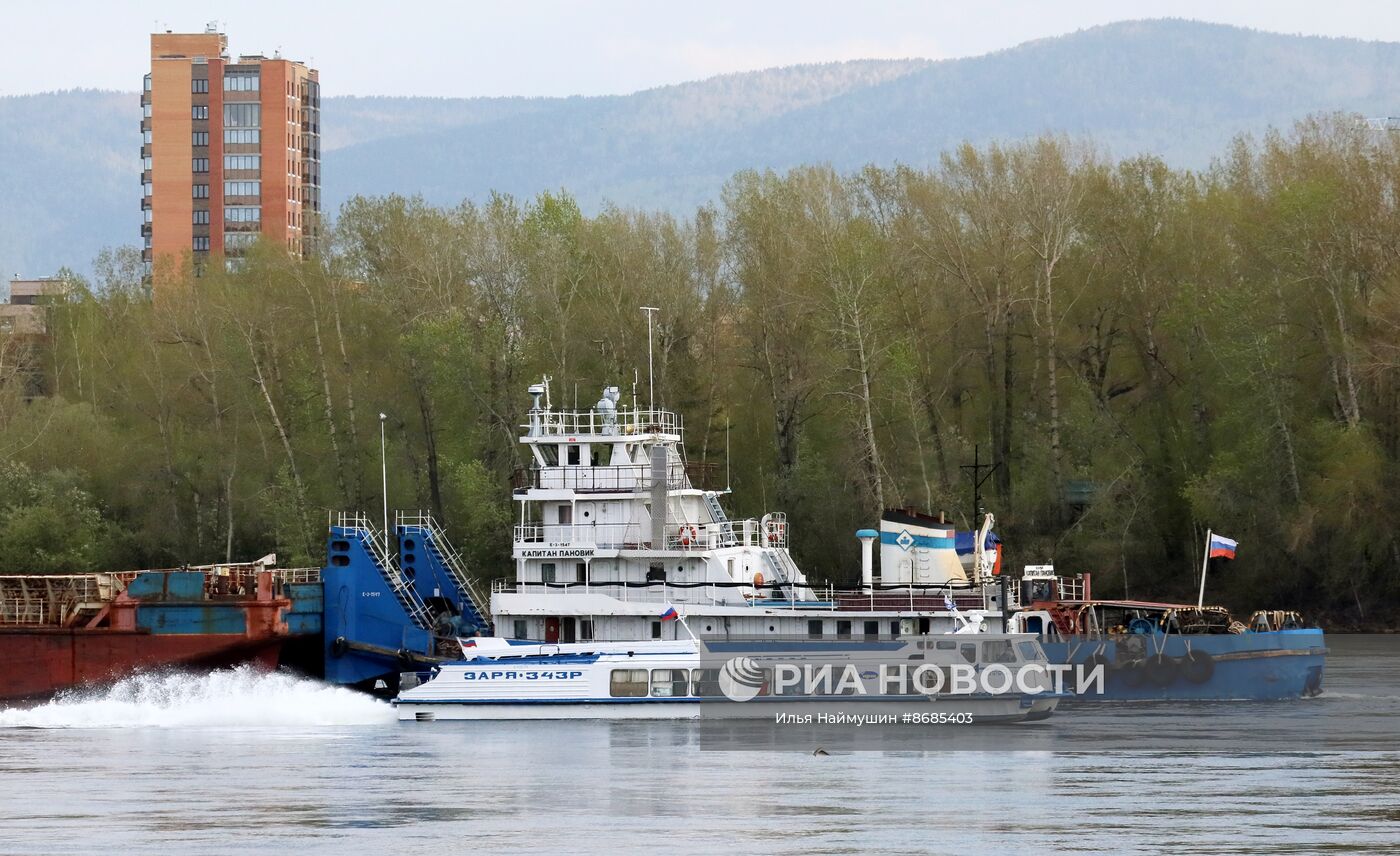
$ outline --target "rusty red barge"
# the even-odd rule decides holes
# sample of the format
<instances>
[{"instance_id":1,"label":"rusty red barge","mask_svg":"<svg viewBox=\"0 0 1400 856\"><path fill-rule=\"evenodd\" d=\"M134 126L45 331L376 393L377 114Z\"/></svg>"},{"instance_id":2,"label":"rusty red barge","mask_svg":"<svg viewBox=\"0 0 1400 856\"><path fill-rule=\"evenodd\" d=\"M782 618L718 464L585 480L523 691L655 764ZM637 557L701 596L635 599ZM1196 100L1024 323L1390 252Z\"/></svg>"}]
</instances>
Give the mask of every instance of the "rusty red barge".
<instances>
[{"instance_id":1,"label":"rusty red barge","mask_svg":"<svg viewBox=\"0 0 1400 856\"><path fill-rule=\"evenodd\" d=\"M322 599L319 569L274 569L260 563L99 574L0 576L0 702L44 698L68 687L112 682L140 669L216 667L252 663L275 669L303 641L316 648L321 630Z\"/></svg>"}]
</instances>

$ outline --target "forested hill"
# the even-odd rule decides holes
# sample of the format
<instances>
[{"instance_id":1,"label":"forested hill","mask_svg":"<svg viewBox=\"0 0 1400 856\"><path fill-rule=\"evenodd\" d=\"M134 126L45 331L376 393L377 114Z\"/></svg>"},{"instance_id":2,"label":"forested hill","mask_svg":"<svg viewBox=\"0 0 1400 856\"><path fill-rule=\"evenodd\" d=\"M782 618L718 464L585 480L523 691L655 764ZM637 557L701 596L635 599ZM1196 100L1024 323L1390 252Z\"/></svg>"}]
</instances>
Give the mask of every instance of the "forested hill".
<instances>
[{"instance_id":1,"label":"forested hill","mask_svg":"<svg viewBox=\"0 0 1400 856\"><path fill-rule=\"evenodd\" d=\"M899 162L926 166L957 141L1020 138L1051 130L1089 137L1114 156L1154 151L1176 166L1201 167L1240 131L1258 133L1313 112L1337 110L1388 116L1400 105L1400 44L1273 34L1175 19L1113 24L969 59L849 62L734 74L622 96L579 98L332 98L324 106L326 200L333 209L355 194L420 193L436 204L483 198L492 190L528 197L547 189L567 188L590 211L606 201L679 212L716 197L721 184L739 169L827 162L839 168ZM0 185L7 203L0 211L0 272L38 275L65 264L83 268L102 246L134 243L139 217L137 181L138 102L132 94L86 91L0 99Z\"/></svg>"}]
</instances>

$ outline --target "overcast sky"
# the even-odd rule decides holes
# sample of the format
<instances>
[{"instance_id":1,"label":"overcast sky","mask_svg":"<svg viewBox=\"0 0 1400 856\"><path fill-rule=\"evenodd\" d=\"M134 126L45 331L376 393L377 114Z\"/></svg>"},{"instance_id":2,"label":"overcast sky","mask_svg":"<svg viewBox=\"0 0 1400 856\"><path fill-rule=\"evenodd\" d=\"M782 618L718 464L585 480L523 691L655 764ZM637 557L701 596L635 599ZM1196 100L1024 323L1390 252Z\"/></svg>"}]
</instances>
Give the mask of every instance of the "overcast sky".
<instances>
[{"instance_id":1,"label":"overcast sky","mask_svg":"<svg viewBox=\"0 0 1400 856\"><path fill-rule=\"evenodd\" d=\"M1174 16L1247 26L1271 31L1400 41L1400 5L1349 0L1279 0L1154 2L897 2L893 0L724 0L628 2L432 2L368 0L252 0L123 2L119 0L16 1L7 4L0 32L0 94L19 94L78 87L136 90L148 66L148 34L156 29L197 32L214 19L229 36L231 53L273 53L307 61L321 70L325 94L457 96L615 94L724 73L800 63L865 58L926 57L935 59L975 55L1116 20Z\"/></svg>"}]
</instances>

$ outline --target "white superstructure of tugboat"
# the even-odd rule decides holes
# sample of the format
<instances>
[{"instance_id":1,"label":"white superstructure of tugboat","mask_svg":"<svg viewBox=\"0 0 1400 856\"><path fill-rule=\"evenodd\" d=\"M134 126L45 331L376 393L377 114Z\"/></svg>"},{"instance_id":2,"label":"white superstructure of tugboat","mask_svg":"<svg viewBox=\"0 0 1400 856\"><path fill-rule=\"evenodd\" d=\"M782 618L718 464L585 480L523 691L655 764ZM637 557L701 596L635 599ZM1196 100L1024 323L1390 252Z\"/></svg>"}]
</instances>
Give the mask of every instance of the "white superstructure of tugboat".
<instances>
[{"instance_id":1,"label":"white superstructure of tugboat","mask_svg":"<svg viewBox=\"0 0 1400 856\"><path fill-rule=\"evenodd\" d=\"M682 418L670 410L619 406L619 389L609 386L593 409L578 411L552 409L547 381L529 388L534 400L522 438L532 465L518 476L514 497L519 507L513 547L515 579L496 584L490 601L497 636L548 643L677 639L685 634L657 618L659 605L672 603L685 614L690 629L700 640L805 639L811 640L892 639L949 632L963 625L958 614L973 610L1000 615L1000 591L986 567L967 572L955 551L953 526L914 511L886 513L879 530L860 530L863 552L861 588L843 591L813 586L788 552L790 531L783 511L774 510L756 518L732 519L723 508L725 492L696 485L685 457ZM882 577L874 577L873 548L880 541Z\"/></svg>"}]
</instances>

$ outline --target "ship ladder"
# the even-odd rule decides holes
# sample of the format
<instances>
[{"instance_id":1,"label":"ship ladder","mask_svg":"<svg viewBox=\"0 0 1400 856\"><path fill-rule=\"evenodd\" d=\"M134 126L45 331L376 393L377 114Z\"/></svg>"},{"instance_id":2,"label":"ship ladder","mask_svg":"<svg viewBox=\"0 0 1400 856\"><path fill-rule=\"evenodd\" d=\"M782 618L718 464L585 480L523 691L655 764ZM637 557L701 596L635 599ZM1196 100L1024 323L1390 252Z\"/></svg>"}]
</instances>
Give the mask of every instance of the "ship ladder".
<instances>
[{"instance_id":1,"label":"ship ladder","mask_svg":"<svg viewBox=\"0 0 1400 856\"><path fill-rule=\"evenodd\" d=\"M732 523L727 517L718 499L718 491L705 491L703 494L704 500L714 522L718 524L721 536L721 547L733 546L735 542Z\"/></svg>"}]
</instances>

